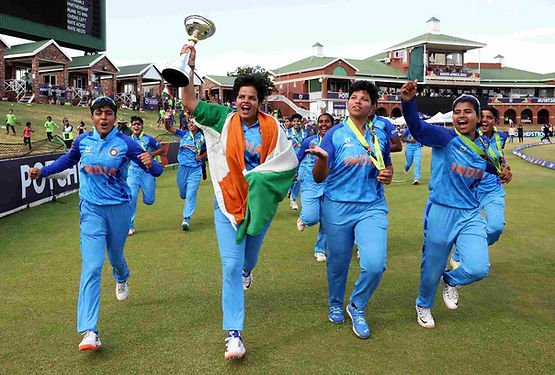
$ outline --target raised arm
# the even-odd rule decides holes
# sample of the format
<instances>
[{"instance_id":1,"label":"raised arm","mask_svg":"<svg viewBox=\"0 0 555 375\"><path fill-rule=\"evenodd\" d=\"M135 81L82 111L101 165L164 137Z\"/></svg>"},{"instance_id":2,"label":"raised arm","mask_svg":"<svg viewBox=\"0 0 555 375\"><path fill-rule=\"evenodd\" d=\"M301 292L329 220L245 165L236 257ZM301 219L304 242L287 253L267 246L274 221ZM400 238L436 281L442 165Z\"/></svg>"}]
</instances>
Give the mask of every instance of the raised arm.
<instances>
[{"instance_id":1,"label":"raised arm","mask_svg":"<svg viewBox=\"0 0 555 375\"><path fill-rule=\"evenodd\" d=\"M402 107L403 115L407 123L410 133L416 140L425 145L432 147L444 147L457 135L454 132L445 128L429 124L419 118L419 116L415 100L416 91L417 85L416 81L409 81L403 85L401 89Z\"/></svg>"},{"instance_id":2,"label":"raised arm","mask_svg":"<svg viewBox=\"0 0 555 375\"><path fill-rule=\"evenodd\" d=\"M199 102L195 95L194 82L195 61L196 57L196 51L194 47L186 44L181 48L181 55L190 52L188 64L191 69L189 79L189 85L182 88L182 103L187 110L192 114L195 110Z\"/></svg>"}]
</instances>

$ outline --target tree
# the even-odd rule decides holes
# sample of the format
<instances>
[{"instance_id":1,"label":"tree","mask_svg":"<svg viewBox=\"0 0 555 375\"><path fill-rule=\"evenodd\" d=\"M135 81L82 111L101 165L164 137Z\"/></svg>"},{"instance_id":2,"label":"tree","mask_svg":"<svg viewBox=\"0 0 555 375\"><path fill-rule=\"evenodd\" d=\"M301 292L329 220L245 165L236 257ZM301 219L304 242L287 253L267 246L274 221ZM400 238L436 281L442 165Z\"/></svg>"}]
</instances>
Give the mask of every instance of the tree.
<instances>
[{"instance_id":1,"label":"tree","mask_svg":"<svg viewBox=\"0 0 555 375\"><path fill-rule=\"evenodd\" d=\"M246 65L238 67L233 71L226 74L229 76L236 76L244 74L257 74L262 75L266 83L267 91L264 96L270 95L275 89L275 87L272 76L266 69L258 65L253 67Z\"/></svg>"}]
</instances>

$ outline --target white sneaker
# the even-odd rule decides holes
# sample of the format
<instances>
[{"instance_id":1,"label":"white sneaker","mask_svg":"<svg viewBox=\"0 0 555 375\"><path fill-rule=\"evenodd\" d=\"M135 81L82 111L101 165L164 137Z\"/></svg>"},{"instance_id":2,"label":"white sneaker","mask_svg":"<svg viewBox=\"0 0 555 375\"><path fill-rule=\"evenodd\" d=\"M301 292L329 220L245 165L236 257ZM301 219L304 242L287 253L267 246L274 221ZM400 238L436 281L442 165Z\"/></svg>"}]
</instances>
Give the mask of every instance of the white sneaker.
<instances>
[{"instance_id":1,"label":"white sneaker","mask_svg":"<svg viewBox=\"0 0 555 375\"><path fill-rule=\"evenodd\" d=\"M130 236L134 235L135 231L134 227L133 229L132 227L130 230L129 228L128 235L129 236Z\"/></svg>"},{"instance_id":2,"label":"white sneaker","mask_svg":"<svg viewBox=\"0 0 555 375\"><path fill-rule=\"evenodd\" d=\"M291 209L296 211L297 209L298 211L298 205L296 201L297 200L290 199L290 207Z\"/></svg>"},{"instance_id":3,"label":"white sneaker","mask_svg":"<svg viewBox=\"0 0 555 375\"><path fill-rule=\"evenodd\" d=\"M361 251L357 250L357 259L360 259L360 252Z\"/></svg>"},{"instance_id":4,"label":"white sneaker","mask_svg":"<svg viewBox=\"0 0 555 375\"><path fill-rule=\"evenodd\" d=\"M416 304L417 319L417 323L423 327L426 328L434 328L435 326L435 322L433 317L431 313L431 308L426 308L420 307Z\"/></svg>"},{"instance_id":5,"label":"white sneaker","mask_svg":"<svg viewBox=\"0 0 555 375\"><path fill-rule=\"evenodd\" d=\"M116 284L116 297L118 301L122 301L128 298L129 290L128 282L127 281L119 283L118 281Z\"/></svg>"},{"instance_id":6,"label":"white sneaker","mask_svg":"<svg viewBox=\"0 0 555 375\"><path fill-rule=\"evenodd\" d=\"M325 262L327 259L326 255L324 253L320 253L318 252L314 254L315 257L318 262Z\"/></svg>"},{"instance_id":7,"label":"white sneaker","mask_svg":"<svg viewBox=\"0 0 555 375\"><path fill-rule=\"evenodd\" d=\"M443 294L442 292L444 302L447 308L453 310L458 308L459 297L457 287L455 286L456 287L451 286L444 281L444 287Z\"/></svg>"},{"instance_id":8,"label":"white sneaker","mask_svg":"<svg viewBox=\"0 0 555 375\"><path fill-rule=\"evenodd\" d=\"M461 262L456 261L451 257L449 260L449 264L452 270L456 270L461 264Z\"/></svg>"},{"instance_id":9,"label":"white sneaker","mask_svg":"<svg viewBox=\"0 0 555 375\"><path fill-rule=\"evenodd\" d=\"M79 345L79 351L85 351L96 350L101 348L101 343L98 336L95 332L91 330L88 330L83 333L83 338Z\"/></svg>"},{"instance_id":10,"label":"white sneaker","mask_svg":"<svg viewBox=\"0 0 555 375\"><path fill-rule=\"evenodd\" d=\"M229 336L225 339L226 346L226 350L224 356L226 361L235 358L240 359L246 354L246 349L243 342L241 337Z\"/></svg>"},{"instance_id":11,"label":"white sneaker","mask_svg":"<svg viewBox=\"0 0 555 375\"><path fill-rule=\"evenodd\" d=\"M306 226L306 224L302 221L300 217L299 217L297 221L297 227L298 231L304 231L304 230Z\"/></svg>"},{"instance_id":12,"label":"white sneaker","mask_svg":"<svg viewBox=\"0 0 555 375\"><path fill-rule=\"evenodd\" d=\"M247 273L243 271L242 274L242 278L243 288L244 290L248 290L252 285L253 281L253 273L251 272L247 274Z\"/></svg>"}]
</instances>

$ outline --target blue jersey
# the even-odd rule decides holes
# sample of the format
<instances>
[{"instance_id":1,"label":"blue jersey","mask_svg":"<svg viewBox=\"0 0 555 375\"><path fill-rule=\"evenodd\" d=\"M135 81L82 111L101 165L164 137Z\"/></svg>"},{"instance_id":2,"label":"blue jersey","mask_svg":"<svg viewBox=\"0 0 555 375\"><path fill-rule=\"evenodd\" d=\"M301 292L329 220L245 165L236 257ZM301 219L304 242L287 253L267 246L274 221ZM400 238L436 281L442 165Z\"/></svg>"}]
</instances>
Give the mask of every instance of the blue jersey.
<instances>
[{"instance_id":1,"label":"blue jersey","mask_svg":"<svg viewBox=\"0 0 555 375\"><path fill-rule=\"evenodd\" d=\"M132 135L131 138L136 141L143 150L147 152L152 152L158 150L161 146L159 142L153 137L142 132L139 136ZM140 168L138 164L131 160L130 167L133 168Z\"/></svg>"},{"instance_id":2,"label":"blue jersey","mask_svg":"<svg viewBox=\"0 0 555 375\"><path fill-rule=\"evenodd\" d=\"M499 150L496 140L495 141L495 136L490 140L485 134L475 140L476 144L485 151L490 147L499 159L503 156L503 151L508 134L505 132L498 132L501 143L501 150ZM496 174L485 173L483 178L478 187L478 191L482 193L488 193L498 190L504 195L504 190L501 183L499 176Z\"/></svg>"},{"instance_id":3,"label":"blue jersey","mask_svg":"<svg viewBox=\"0 0 555 375\"><path fill-rule=\"evenodd\" d=\"M377 115L375 115L373 119L371 120L372 122L373 128L382 130L386 134L389 139L392 139L399 136L399 134L397 128L388 120L387 119Z\"/></svg>"},{"instance_id":4,"label":"blue jersey","mask_svg":"<svg viewBox=\"0 0 555 375\"><path fill-rule=\"evenodd\" d=\"M378 172L366 150L349 127L346 120L342 123L334 126L326 133L320 146L328 153L328 160L330 171L326 181L325 196L333 201L344 202L374 202L384 198L384 192L382 184L377 180ZM375 133L378 138L385 164L390 166L390 143L386 133L376 128ZM371 133L367 127L365 134L365 138L375 154Z\"/></svg>"},{"instance_id":5,"label":"blue jersey","mask_svg":"<svg viewBox=\"0 0 555 375\"><path fill-rule=\"evenodd\" d=\"M196 157L206 152L206 146L204 136L199 130L194 135L188 130L181 130L177 129L175 135L180 138L180 143L178 155L178 160L179 164L189 167L200 167L202 164L202 160L198 161Z\"/></svg>"},{"instance_id":6,"label":"blue jersey","mask_svg":"<svg viewBox=\"0 0 555 375\"><path fill-rule=\"evenodd\" d=\"M245 158L246 170L250 170L258 166L260 162L262 139L259 122L257 121L254 125L248 126L242 122L242 127L244 135L245 143L245 152L244 154Z\"/></svg>"},{"instance_id":7,"label":"blue jersey","mask_svg":"<svg viewBox=\"0 0 555 375\"><path fill-rule=\"evenodd\" d=\"M289 135L292 141L293 147L295 152L298 152L304 139L308 136L305 130L301 128L299 131L295 130L293 127L289 129Z\"/></svg>"},{"instance_id":8,"label":"blue jersey","mask_svg":"<svg viewBox=\"0 0 555 375\"><path fill-rule=\"evenodd\" d=\"M479 155L464 143L454 130L428 124L419 118L415 100L402 103L403 113L411 134L421 143L432 148L431 179L429 186L430 191L429 200L434 203L454 208L469 209L478 208L480 204L477 197L477 186L480 182L485 172L496 173L495 167L488 163Z\"/></svg>"},{"instance_id":9,"label":"blue jersey","mask_svg":"<svg viewBox=\"0 0 555 375\"><path fill-rule=\"evenodd\" d=\"M416 141L417 142L407 142L406 145L407 148L421 148L421 146L422 146L420 142ZM406 129L403 134L402 136L407 139L409 140L414 139L409 130L410 129Z\"/></svg>"},{"instance_id":10,"label":"blue jersey","mask_svg":"<svg viewBox=\"0 0 555 375\"><path fill-rule=\"evenodd\" d=\"M153 159L151 168L147 170L143 163L136 156L145 152L138 144L129 137L121 133L115 127L103 140L96 129L80 135L74 142L70 151L51 164L41 169L41 176L46 177L52 174L60 172L79 163L79 171L80 187L79 196L83 200L96 205L113 205L131 201L131 193L126 181L129 161L133 161L140 167L155 176L162 175L163 167Z\"/></svg>"},{"instance_id":11,"label":"blue jersey","mask_svg":"<svg viewBox=\"0 0 555 375\"><path fill-rule=\"evenodd\" d=\"M303 141L299 150L297 153L297 157L300 164L299 163L298 175L300 179L306 182L317 184L314 180L313 175L313 168L317 157L313 155L306 153L306 150L311 148L314 146L320 146L322 141L322 137L318 135L314 135L307 138Z\"/></svg>"}]
</instances>

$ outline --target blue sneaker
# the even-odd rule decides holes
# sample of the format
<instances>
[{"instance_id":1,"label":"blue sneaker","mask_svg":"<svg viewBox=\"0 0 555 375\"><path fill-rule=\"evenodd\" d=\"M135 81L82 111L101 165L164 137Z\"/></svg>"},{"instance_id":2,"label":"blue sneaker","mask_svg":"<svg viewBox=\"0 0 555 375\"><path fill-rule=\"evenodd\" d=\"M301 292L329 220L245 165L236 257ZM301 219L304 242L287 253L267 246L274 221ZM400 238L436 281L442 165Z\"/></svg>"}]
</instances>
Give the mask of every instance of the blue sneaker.
<instances>
[{"instance_id":1,"label":"blue sneaker","mask_svg":"<svg viewBox=\"0 0 555 375\"><path fill-rule=\"evenodd\" d=\"M347 313L352 321L353 325L353 331L358 338L364 339L368 339L370 335L370 330L368 324L366 320L365 313L364 311L358 310L351 304L349 304L346 309Z\"/></svg>"},{"instance_id":2,"label":"blue sneaker","mask_svg":"<svg viewBox=\"0 0 555 375\"><path fill-rule=\"evenodd\" d=\"M339 324L344 322L345 319L342 307L338 306L330 306L328 315L329 321L335 324Z\"/></svg>"}]
</instances>

